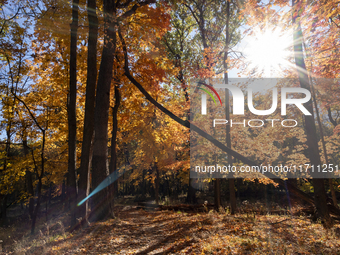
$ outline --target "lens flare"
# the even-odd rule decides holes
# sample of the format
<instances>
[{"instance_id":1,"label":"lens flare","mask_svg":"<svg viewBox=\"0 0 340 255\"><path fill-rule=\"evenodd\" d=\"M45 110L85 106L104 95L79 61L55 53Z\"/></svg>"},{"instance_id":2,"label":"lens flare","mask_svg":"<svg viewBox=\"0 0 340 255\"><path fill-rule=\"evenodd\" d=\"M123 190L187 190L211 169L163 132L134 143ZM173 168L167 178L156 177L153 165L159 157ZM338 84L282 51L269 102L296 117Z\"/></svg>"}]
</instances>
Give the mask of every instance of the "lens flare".
<instances>
[{"instance_id":1,"label":"lens flare","mask_svg":"<svg viewBox=\"0 0 340 255\"><path fill-rule=\"evenodd\" d=\"M280 75L284 69L288 68L292 64L287 59L292 56L292 50L290 50L293 44L293 38L292 31L283 31L278 28L272 29L268 28L264 31L256 30L252 36L249 36L245 38L246 44L245 48L243 52L245 56L246 60L248 64L248 70L256 74L261 75L265 77L271 77Z\"/></svg>"},{"instance_id":2,"label":"lens flare","mask_svg":"<svg viewBox=\"0 0 340 255\"><path fill-rule=\"evenodd\" d=\"M81 205L94 195L99 192L113 183L121 176L125 173L126 169L120 173L119 169L116 170L116 171L112 173L96 187L89 195L77 204L77 206L79 206Z\"/></svg>"}]
</instances>

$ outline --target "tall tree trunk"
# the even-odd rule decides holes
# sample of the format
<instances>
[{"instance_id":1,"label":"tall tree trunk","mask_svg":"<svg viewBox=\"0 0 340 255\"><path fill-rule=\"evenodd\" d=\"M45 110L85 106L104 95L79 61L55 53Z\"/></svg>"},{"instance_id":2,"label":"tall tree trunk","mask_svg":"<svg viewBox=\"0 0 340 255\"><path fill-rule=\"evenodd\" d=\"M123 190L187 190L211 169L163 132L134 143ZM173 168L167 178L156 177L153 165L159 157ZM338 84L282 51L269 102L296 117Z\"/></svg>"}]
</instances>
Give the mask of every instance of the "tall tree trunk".
<instances>
[{"instance_id":1,"label":"tall tree trunk","mask_svg":"<svg viewBox=\"0 0 340 255\"><path fill-rule=\"evenodd\" d=\"M219 209L221 206L221 184L220 179L216 178L218 179L215 179L213 186L214 184L214 204L216 211L219 211Z\"/></svg>"},{"instance_id":2,"label":"tall tree trunk","mask_svg":"<svg viewBox=\"0 0 340 255\"><path fill-rule=\"evenodd\" d=\"M95 189L104 179L106 179L109 173L108 164L108 150L107 146L108 142L108 121L110 101L110 89L113 73L113 66L116 47L116 27L115 23L116 19L116 1L104 0L103 5L105 28L104 44L98 79L95 106L95 122L94 127L95 133L93 149L92 170L92 184ZM103 190L93 195L92 202L92 214L91 219L95 221L105 218L109 212L109 207L110 201L107 200L107 189L103 189Z\"/></svg>"},{"instance_id":3,"label":"tall tree trunk","mask_svg":"<svg viewBox=\"0 0 340 255\"><path fill-rule=\"evenodd\" d=\"M36 221L37 217L40 207L41 196L42 184L42 178L38 178L37 191L37 203L35 208L33 212L32 222L31 227L31 235L33 235L35 230Z\"/></svg>"},{"instance_id":4,"label":"tall tree trunk","mask_svg":"<svg viewBox=\"0 0 340 255\"><path fill-rule=\"evenodd\" d=\"M324 156L326 165L329 166L329 162L328 157L325 140L324 141L324 136L322 124L320 117L319 110L317 105L315 88L314 87L310 75L309 77L309 81L311 86L311 90L314 104L314 106L317 118L318 125L319 127ZM328 180L331 192L332 199L333 203L334 206L339 209L339 207L337 203L337 200L334 187L332 178L329 178ZM308 52L305 42L303 40L303 44L306 51ZM331 115L330 108L328 108L328 115L332 116ZM306 55L309 56L309 54Z\"/></svg>"},{"instance_id":5,"label":"tall tree trunk","mask_svg":"<svg viewBox=\"0 0 340 255\"><path fill-rule=\"evenodd\" d=\"M188 191L187 196L187 200L186 198L187 203L194 204L198 203L197 202L196 194L196 190L193 185L193 183L195 179L191 178L190 177L189 175ZM190 176L190 172L189 170L189 174Z\"/></svg>"},{"instance_id":6,"label":"tall tree trunk","mask_svg":"<svg viewBox=\"0 0 340 255\"><path fill-rule=\"evenodd\" d=\"M190 177L190 170L189 172L189 179L187 196L186 201L187 203L191 203L193 204L197 203L196 193L196 189L192 186L193 181L194 182L193 178ZM181 58L178 59L180 69L179 73L177 77L177 78L181 83L182 88L185 96L186 102L189 103L189 97L187 89L185 83L183 71L182 67ZM188 110L187 114L187 118L190 122L190 110ZM183 47L181 47L182 53L183 51Z\"/></svg>"},{"instance_id":7,"label":"tall tree trunk","mask_svg":"<svg viewBox=\"0 0 340 255\"><path fill-rule=\"evenodd\" d=\"M52 184L50 181L49 187L48 202L49 205L51 205L52 195Z\"/></svg>"},{"instance_id":8,"label":"tall tree trunk","mask_svg":"<svg viewBox=\"0 0 340 255\"><path fill-rule=\"evenodd\" d=\"M12 120L11 117L8 121L9 123L7 124L6 131L7 138L6 140L5 153L3 169L4 174L6 174L8 161L8 158L10 154L11 135ZM2 204L0 200L1 213L0 226L6 226L7 224L7 195L9 194L4 194L2 200Z\"/></svg>"},{"instance_id":9,"label":"tall tree trunk","mask_svg":"<svg viewBox=\"0 0 340 255\"><path fill-rule=\"evenodd\" d=\"M91 165L94 133L94 120L95 98L97 74L97 48L98 26L98 20L96 12L96 0L87 0L87 11L89 23L88 45L87 68L86 94L84 123L81 163L79 170L78 195L78 203L84 199L89 194L89 188L88 184L89 182ZM88 199L86 202L79 206L78 215L84 219L87 218L88 204Z\"/></svg>"},{"instance_id":10,"label":"tall tree trunk","mask_svg":"<svg viewBox=\"0 0 340 255\"><path fill-rule=\"evenodd\" d=\"M159 203L159 187L160 181L159 170L157 164L157 162L155 162L154 165L154 169L156 173L155 184L155 199L157 206Z\"/></svg>"},{"instance_id":11,"label":"tall tree trunk","mask_svg":"<svg viewBox=\"0 0 340 255\"><path fill-rule=\"evenodd\" d=\"M142 171L142 182L140 184L141 192L143 201L144 201L146 194L145 189L146 191L145 178L145 174L146 170L144 168Z\"/></svg>"},{"instance_id":12,"label":"tall tree trunk","mask_svg":"<svg viewBox=\"0 0 340 255\"><path fill-rule=\"evenodd\" d=\"M44 175L45 165L44 153L45 147L46 135L45 130L40 127L42 126L39 126L39 127L42 132L42 140L41 159L41 171L40 175L36 166L35 170L36 168L36 174L38 178L37 195L37 201L35 209L33 213L31 229L31 233L33 236L35 229L36 219L40 208L40 204L42 191L42 179Z\"/></svg>"},{"instance_id":13,"label":"tall tree trunk","mask_svg":"<svg viewBox=\"0 0 340 255\"><path fill-rule=\"evenodd\" d=\"M61 197L61 201L63 205L64 207L65 205L65 200L66 194L65 196L66 192L66 186L65 177L62 184Z\"/></svg>"},{"instance_id":14,"label":"tall tree trunk","mask_svg":"<svg viewBox=\"0 0 340 255\"><path fill-rule=\"evenodd\" d=\"M317 120L320 132L321 140L322 142L323 152L325 159L326 165L329 166L328 153L327 155L326 142L325 144L323 129L320 117L319 112L317 105L315 92L314 87L311 83L312 90L313 100L316 113L317 117ZM331 192L332 199L333 203L334 206L339 209L339 207L337 203L337 200L334 187L332 178L329 178L328 180ZM311 80L310 82L312 82Z\"/></svg>"},{"instance_id":15,"label":"tall tree trunk","mask_svg":"<svg viewBox=\"0 0 340 255\"><path fill-rule=\"evenodd\" d=\"M228 65L227 63L228 59L228 55L230 40L229 24L230 22L230 3L228 0L227 5L227 9L226 32L225 50L224 55L224 83L228 85ZM232 171L228 177L230 203L231 215L235 214L237 208L236 207L235 181L233 175ZM225 100L226 107L225 109L226 119L230 124L230 102L229 91L227 88L225 91ZM227 147L231 148L231 146L230 125L226 125L226 139ZM227 154L228 159L228 163L231 167L233 163L233 159L231 155Z\"/></svg>"},{"instance_id":16,"label":"tall tree trunk","mask_svg":"<svg viewBox=\"0 0 340 255\"><path fill-rule=\"evenodd\" d=\"M109 169L110 170L110 174L115 173L112 180L109 182L113 182L113 185L109 186L109 199L113 199L116 195L118 191L118 183L117 178L118 180L117 165L117 154L116 150L117 144L118 119L118 111L120 104L121 99L120 90L119 92L118 84L116 84L115 87L115 104L113 108L112 109L112 121L113 129L112 127L111 150L111 157ZM114 216L113 211L113 200L110 205L111 207L111 215Z\"/></svg>"},{"instance_id":17,"label":"tall tree trunk","mask_svg":"<svg viewBox=\"0 0 340 255\"><path fill-rule=\"evenodd\" d=\"M73 0L72 9L71 37L70 54L70 79L68 99L68 164L67 187L67 191L68 201L71 211L71 226L74 226L76 223L76 198L77 194L76 185L76 130L76 104L77 82L77 40L78 18L78 8L79 0Z\"/></svg>"},{"instance_id":18,"label":"tall tree trunk","mask_svg":"<svg viewBox=\"0 0 340 255\"><path fill-rule=\"evenodd\" d=\"M337 199L334 187L334 182L332 178L330 178L328 179L331 192L332 199L333 203L334 206L339 209L338 202L337 204Z\"/></svg>"},{"instance_id":19,"label":"tall tree trunk","mask_svg":"<svg viewBox=\"0 0 340 255\"><path fill-rule=\"evenodd\" d=\"M28 170L26 170L26 175L27 189L30 196L29 202L29 206L28 210L30 218L32 219L33 215L34 205L34 192L32 178L32 173Z\"/></svg>"},{"instance_id":20,"label":"tall tree trunk","mask_svg":"<svg viewBox=\"0 0 340 255\"><path fill-rule=\"evenodd\" d=\"M309 83L303 54L303 49L302 45L303 41L302 31L300 23L300 19L301 1L297 0L292 0L293 10L294 39L294 49L295 61L299 78L300 86L311 91L311 87ZM313 115L309 116L304 115L305 125L305 129L307 137L308 152L311 164L315 166L321 165L320 155L319 154L316 130L315 122L314 118L312 101L305 103L306 109ZM325 190L324 179L316 178L313 179L314 191L314 200L318 215L323 221L324 226L327 228L331 227L333 225L333 221L329 214L329 211L327 205L327 195Z\"/></svg>"},{"instance_id":21,"label":"tall tree trunk","mask_svg":"<svg viewBox=\"0 0 340 255\"><path fill-rule=\"evenodd\" d=\"M27 190L30 196L29 202L29 206L28 210L30 218L32 219L33 215L34 205L34 193L32 176L32 172L28 170L26 170L26 180ZM27 139L25 135L23 137L23 143L24 155L27 156L29 152L29 149L27 145Z\"/></svg>"},{"instance_id":22,"label":"tall tree trunk","mask_svg":"<svg viewBox=\"0 0 340 255\"><path fill-rule=\"evenodd\" d=\"M1 217L0 224L1 228L2 226L6 226L7 224L7 196L6 194L2 196L2 201L0 201Z\"/></svg>"}]
</instances>

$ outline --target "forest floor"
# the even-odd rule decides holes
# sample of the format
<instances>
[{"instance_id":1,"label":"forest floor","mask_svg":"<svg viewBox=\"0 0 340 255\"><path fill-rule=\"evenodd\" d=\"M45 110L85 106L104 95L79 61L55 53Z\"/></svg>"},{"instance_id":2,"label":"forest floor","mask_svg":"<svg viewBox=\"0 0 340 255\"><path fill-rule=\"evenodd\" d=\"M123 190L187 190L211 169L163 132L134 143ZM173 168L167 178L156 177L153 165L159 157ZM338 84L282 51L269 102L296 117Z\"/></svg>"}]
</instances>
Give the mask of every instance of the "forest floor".
<instances>
[{"instance_id":1,"label":"forest floor","mask_svg":"<svg viewBox=\"0 0 340 255\"><path fill-rule=\"evenodd\" d=\"M62 214L39 226L35 236L25 234L18 239L12 238L11 245L4 246L3 254L243 254L340 254L340 229L338 224L332 230L325 230L320 223L313 223L305 217L298 217L271 215L238 214L233 216L223 210L218 213L214 211L197 213L188 213L177 211L148 211L129 205L116 206L116 218L93 224L89 227L71 232L65 231L65 225L66 214ZM7 229L5 234L14 236L13 229ZM18 231L20 226L15 227ZM0 232L5 230L0 228Z\"/></svg>"}]
</instances>

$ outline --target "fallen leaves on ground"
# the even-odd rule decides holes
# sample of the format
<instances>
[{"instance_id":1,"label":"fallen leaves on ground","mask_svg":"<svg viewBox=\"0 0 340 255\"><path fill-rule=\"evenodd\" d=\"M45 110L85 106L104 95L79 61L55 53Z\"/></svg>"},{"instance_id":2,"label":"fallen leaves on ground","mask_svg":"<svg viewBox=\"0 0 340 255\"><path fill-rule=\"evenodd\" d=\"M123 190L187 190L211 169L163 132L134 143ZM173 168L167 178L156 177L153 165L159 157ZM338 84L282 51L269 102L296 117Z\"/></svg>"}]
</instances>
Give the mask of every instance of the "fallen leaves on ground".
<instances>
[{"instance_id":1,"label":"fallen leaves on ground","mask_svg":"<svg viewBox=\"0 0 340 255\"><path fill-rule=\"evenodd\" d=\"M76 231L62 238L53 239L49 242L41 242L33 247L21 247L26 254L149 254L340 254L340 243L338 233L339 225L330 230L324 230L321 224L313 224L307 218L299 217L265 215L257 216L249 216L242 214L232 216L224 213L222 214L212 211L208 213L187 213L168 211L145 211L135 207L128 206L124 207L117 207L116 218L101 222L95 223L85 229ZM16 253L20 254L18 248Z\"/></svg>"}]
</instances>

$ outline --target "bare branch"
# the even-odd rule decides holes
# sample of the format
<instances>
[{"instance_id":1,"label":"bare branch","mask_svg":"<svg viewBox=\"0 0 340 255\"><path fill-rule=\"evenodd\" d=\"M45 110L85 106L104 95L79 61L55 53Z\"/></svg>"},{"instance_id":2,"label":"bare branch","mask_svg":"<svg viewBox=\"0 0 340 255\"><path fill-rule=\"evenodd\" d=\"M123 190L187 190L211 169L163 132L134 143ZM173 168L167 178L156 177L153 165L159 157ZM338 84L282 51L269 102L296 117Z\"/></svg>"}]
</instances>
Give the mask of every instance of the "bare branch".
<instances>
[{"instance_id":1,"label":"bare branch","mask_svg":"<svg viewBox=\"0 0 340 255\"><path fill-rule=\"evenodd\" d=\"M330 121L333 125L335 128L337 125L337 121L333 119L335 118L332 117L331 109L329 106L327 110L328 112L328 116Z\"/></svg>"},{"instance_id":2,"label":"bare branch","mask_svg":"<svg viewBox=\"0 0 340 255\"><path fill-rule=\"evenodd\" d=\"M17 10L17 12L11 17L7 19L4 19L3 22L4 22L1 28L0 33L1 35L3 31L3 30L5 27L6 22L13 20L19 13L19 12L21 8L20 6Z\"/></svg>"},{"instance_id":3,"label":"bare branch","mask_svg":"<svg viewBox=\"0 0 340 255\"><path fill-rule=\"evenodd\" d=\"M12 88L11 91L11 92L16 99L23 104L26 109L35 123L38 128L43 132L45 132L45 131L39 124L37 120L33 114L30 110L29 108L24 101L19 98L13 90Z\"/></svg>"},{"instance_id":4,"label":"bare branch","mask_svg":"<svg viewBox=\"0 0 340 255\"><path fill-rule=\"evenodd\" d=\"M136 10L140 7L145 6L152 3L156 3L156 0L146 0L145 2L141 2L137 4L134 5L131 9L127 11L119 17L117 19L117 23L118 23L128 17L134 14L135 14Z\"/></svg>"}]
</instances>

